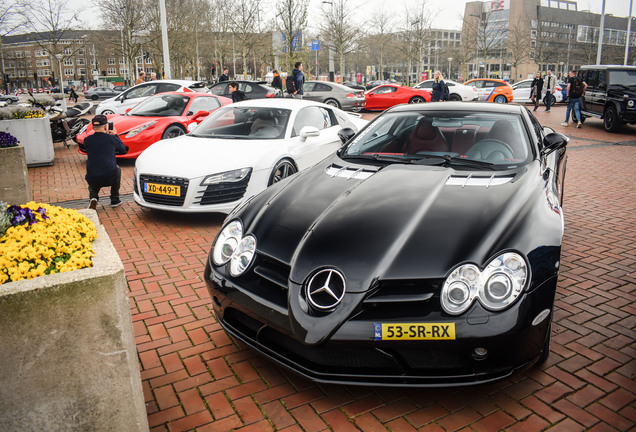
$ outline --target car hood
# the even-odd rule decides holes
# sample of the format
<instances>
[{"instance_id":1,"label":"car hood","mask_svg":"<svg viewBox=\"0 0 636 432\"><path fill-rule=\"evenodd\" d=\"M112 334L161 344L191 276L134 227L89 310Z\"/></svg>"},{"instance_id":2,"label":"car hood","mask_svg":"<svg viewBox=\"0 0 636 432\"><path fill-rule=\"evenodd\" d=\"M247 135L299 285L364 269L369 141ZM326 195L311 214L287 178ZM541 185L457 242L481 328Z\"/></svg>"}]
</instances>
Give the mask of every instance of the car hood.
<instances>
[{"instance_id":1,"label":"car hood","mask_svg":"<svg viewBox=\"0 0 636 432\"><path fill-rule=\"evenodd\" d=\"M261 158L265 155L272 152L280 152L280 140L246 140L202 138L183 135L176 138L158 141L143 151L137 160L136 167L138 172L169 176L183 177L191 179L207 175L237 169L250 167L255 168Z\"/></svg>"},{"instance_id":2,"label":"car hood","mask_svg":"<svg viewBox=\"0 0 636 432\"><path fill-rule=\"evenodd\" d=\"M327 267L336 268L344 274L347 281L347 292L363 292L373 286L375 280L410 280L428 278L443 278L460 262L473 262L480 266L504 249L516 249L526 254L540 245L559 245L562 234L561 216L548 203L538 161L516 170L495 174L491 186L477 178L482 176L487 180L493 172L480 172L458 171L449 168L406 165L391 165L365 175L355 172L364 166L352 165L337 172L344 162L335 157L264 192L238 212L237 216L243 220L247 231L255 234L259 252L290 266L290 281L301 285L316 269ZM535 213L542 212L555 221L550 227L532 231L533 219L544 220L546 216Z\"/></svg>"},{"instance_id":3,"label":"car hood","mask_svg":"<svg viewBox=\"0 0 636 432\"><path fill-rule=\"evenodd\" d=\"M119 135L127 133L131 130L144 125L150 122L155 121L161 124L167 119L170 121L179 121L183 119L180 117L155 117L120 115L110 116L109 121L112 121Z\"/></svg>"}]
</instances>

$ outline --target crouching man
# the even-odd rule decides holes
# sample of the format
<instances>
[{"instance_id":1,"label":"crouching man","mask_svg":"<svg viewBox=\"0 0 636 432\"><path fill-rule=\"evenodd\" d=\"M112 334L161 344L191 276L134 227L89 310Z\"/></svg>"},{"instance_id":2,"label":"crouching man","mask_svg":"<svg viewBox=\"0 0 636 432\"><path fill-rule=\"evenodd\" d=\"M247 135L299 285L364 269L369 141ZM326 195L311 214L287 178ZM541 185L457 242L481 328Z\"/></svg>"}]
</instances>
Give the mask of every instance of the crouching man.
<instances>
[{"instance_id":1,"label":"crouching man","mask_svg":"<svg viewBox=\"0 0 636 432\"><path fill-rule=\"evenodd\" d=\"M108 122L106 116L102 115L96 115L92 120L92 125L95 132L85 138L84 143L87 155L86 174L85 178L88 184L88 188L90 201L89 208L96 209L100 189L104 187L110 187L110 201L111 207L117 207L122 204L119 195L121 176L121 170L118 166L116 160L116 154L126 154L128 149L118 136L115 127L108 127L113 124Z\"/></svg>"}]
</instances>

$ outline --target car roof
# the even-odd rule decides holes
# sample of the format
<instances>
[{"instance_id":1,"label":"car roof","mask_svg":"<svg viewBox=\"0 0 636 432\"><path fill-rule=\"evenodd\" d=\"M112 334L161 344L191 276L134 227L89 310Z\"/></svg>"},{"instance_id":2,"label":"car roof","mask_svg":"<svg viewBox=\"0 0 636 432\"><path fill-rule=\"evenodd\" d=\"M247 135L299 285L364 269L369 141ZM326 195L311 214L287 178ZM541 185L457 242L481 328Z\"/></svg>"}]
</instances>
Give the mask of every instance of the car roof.
<instances>
[{"instance_id":1,"label":"car roof","mask_svg":"<svg viewBox=\"0 0 636 432\"><path fill-rule=\"evenodd\" d=\"M333 109L334 107L330 106L314 101L290 98L263 98L261 99L251 99L234 103L227 106L248 107L263 107L287 109L298 109L309 106L319 106Z\"/></svg>"},{"instance_id":2,"label":"car roof","mask_svg":"<svg viewBox=\"0 0 636 432\"><path fill-rule=\"evenodd\" d=\"M485 102L464 102L460 103L448 101L446 102L439 102L428 104L401 104L387 110L393 112L446 112L450 111L461 112L471 111L476 112L498 113L507 114L520 114L526 108L520 105L512 104L500 104Z\"/></svg>"},{"instance_id":3,"label":"car roof","mask_svg":"<svg viewBox=\"0 0 636 432\"><path fill-rule=\"evenodd\" d=\"M308 80L304 82L307 83L320 83L334 86L334 87L342 90L349 91L351 90L351 88L339 83L332 82L328 81L316 80Z\"/></svg>"},{"instance_id":4,"label":"car roof","mask_svg":"<svg viewBox=\"0 0 636 432\"><path fill-rule=\"evenodd\" d=\"M579 68L582 70L588 70L601 69L608 70L606 69L617 70L632 70L630 71L636 70L636 66L613 65L612 65L584 65Z\"/></svg>"},{"instance_id":5,"label":"car roof","mask_svg":"<svg viewBox=\"0 0 636 432\"><path fill-rule=\"evenodd\" d=\"M475 78L465 82L478 81L486 81L484 80L493 81L501 82L504 83L508 83L504 80L495 78Z\"/></svg>"}]
</instances>

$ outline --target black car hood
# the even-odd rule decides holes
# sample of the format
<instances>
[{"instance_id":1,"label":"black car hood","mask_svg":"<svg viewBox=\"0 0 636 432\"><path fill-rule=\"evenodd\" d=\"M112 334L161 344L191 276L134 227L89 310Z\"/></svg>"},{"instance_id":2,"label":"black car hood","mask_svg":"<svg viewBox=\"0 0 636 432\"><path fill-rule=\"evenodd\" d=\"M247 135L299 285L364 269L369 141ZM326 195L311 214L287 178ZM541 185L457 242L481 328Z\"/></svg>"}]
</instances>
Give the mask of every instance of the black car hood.
<instances>
[{"instance_id":1,"label":"black car hood","mask_svg":"<svg viewBox=\"0 0 636 432\"><path fill-rule=\"evenodd\" d=\"M481 266L500 251L514 249L526 254L542 245L560 245L562 231L561 214L549 205L538 161L514 170L496 173L493 182L502 181L499 185L474 185L478 180L492 176L492 171L456 171L450 168L394 164L378 170L365 179L350 178L362 165L348 164L335 156L315 167L291 178L289 182L267 190L238 212L248 232L252 232L257 238L258 251L290 266L290 281L301 284L318 269L328 267L336 268L344 274L347 282L347 292L361 292L369 289L375 279L406 279L443 278L460 262L473 262ZM545 220L545 216L535 212L543 212L556 219L554 224L533 227L533 220ZM340 175L332 176L326 173L327 168L335 164L350 167Z\"/></svg>"}]
</instances>

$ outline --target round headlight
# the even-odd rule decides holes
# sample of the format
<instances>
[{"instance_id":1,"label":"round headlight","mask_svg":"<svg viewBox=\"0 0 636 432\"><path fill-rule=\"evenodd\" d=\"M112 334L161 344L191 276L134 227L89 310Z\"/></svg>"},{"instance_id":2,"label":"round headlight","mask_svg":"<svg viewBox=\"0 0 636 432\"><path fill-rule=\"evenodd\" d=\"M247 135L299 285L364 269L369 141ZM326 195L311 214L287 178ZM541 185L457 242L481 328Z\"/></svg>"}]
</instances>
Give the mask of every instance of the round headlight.
<instances>
[{"instance_id":1,"label":"round headlight","mask_svg":"<svg viewBox=\"0 0 636 432\"><path fill-rule=\"evenodd\" d=\"M441 302L443 310L452 315L457 315L462 313L468 309L472 303L477 289L476 285L479 280L479 269L471 264L457 267L446 280L442 288L441 295Z\"/></svg>"},{"instance_id":2,"label":"round headlight","mask_svg":"<svg viewBox=\"0 0 636 432\"><path fill-rule=\"evenodd\" d=\"M482 275L485 282L480 287L478 296L479 300L487 309L495 311L501 310L507 307L515 301L522 291L525 285L527 273L527 267L524 259L519 255L515 253L504 253L491 261L487 266Z\"/></svg>"},{"instance_id":3,"label":"round headlight","mask_svg":"<svg viewBox=\"0 0 636 432\"><path fill-rule=\"evenodd\" d=\"M237 249L242 239L243 228L241 222L237 220L227 225L218 235L213 250L213 261L215 265L220 266L225 264L230 260Z\"/></svg>"},{"instance_id":4,"label":"round headlight","mask_svg":"<svg viewBox=\"0 0 636 432\"><path fill-rule=\"evenodd\" d=\"M243 238L235 252L231 257L230 270L230 274L233 276L238 276L244 272L248 268L252 261L256 250L256 239L250 235Z\"/></svg>"}]
</instances>

